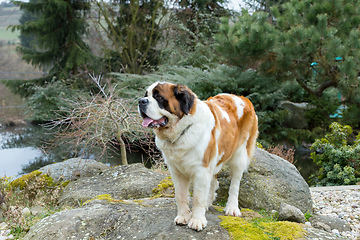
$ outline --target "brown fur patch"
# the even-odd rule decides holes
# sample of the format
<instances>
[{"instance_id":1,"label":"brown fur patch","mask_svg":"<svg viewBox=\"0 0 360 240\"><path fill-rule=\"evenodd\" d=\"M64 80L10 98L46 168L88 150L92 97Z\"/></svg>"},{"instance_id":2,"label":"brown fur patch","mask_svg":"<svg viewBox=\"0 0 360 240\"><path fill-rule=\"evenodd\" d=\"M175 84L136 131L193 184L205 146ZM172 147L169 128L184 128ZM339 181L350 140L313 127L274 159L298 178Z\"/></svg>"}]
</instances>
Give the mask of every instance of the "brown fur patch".
<instances>
[{"instance_id":1,"label":"brown fur patch","mask_svg":"<svg viewBox=\"0 0 360 240\"><path fill-rule=\"evenodd\" d=\"M165 101L164 108L169 112L181 118L185 115L181 107L181 105L174 92L175 90L179 91L186 92L190 95L193 95L193 99L195 102L196 95L186 86L182 85L178 85L167 83L159 83L153 90L153 96L156 92L157 93L162 97L166 100ZM190 108L189 113L190 114L194 113L196 110L195 104Z\"/></svg>"},{"instance_id":2,"label":"brown fur patch","mask_svg":"<svg viewBox=\"0 0 360 240\"><path fill-rule=\"evenodd\" d=\"M242 117L239 120L237 112L237 107L233 98L236 95L219 95L208 99L205 103L206 103L215 117L215 126L212 131L211 138L207 148L204 154L203 165L204 167L208 167L210 162L216 155L216 149L218 149L218 154L223 156L217 164L218 165L230 159L235 152L237 148L241 146L246 141L249 133L249 138L247 146L247 151L249 156L252 157L257 136L257 118L253 106L249 100L244 97L239 97L244 101L245 105ZM222 111L226 112L229 118L224 117ZM216 138L216 132L220 132L217 140Z\"/></svg>"}]
</instances>

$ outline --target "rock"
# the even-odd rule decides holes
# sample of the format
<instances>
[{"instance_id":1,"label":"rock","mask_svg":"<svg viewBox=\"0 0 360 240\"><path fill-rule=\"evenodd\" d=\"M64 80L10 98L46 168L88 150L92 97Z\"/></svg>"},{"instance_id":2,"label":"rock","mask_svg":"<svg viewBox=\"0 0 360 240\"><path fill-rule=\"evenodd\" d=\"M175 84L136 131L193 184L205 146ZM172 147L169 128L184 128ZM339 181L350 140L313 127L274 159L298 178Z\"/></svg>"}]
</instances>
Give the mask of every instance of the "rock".
<instances>
[{"instance_id":1,"label":"rock","mask_svg":"<svg viewBox=\"0 0 360 240\"><path fill-rule=\"evenodd\" d=\"M331 229L332 228L328 225L322 222L314 222L312 226L315 228L323 230L328 232L332 232Z\"/></svg>"},{"instance_id":2,"label":"rock","mask_svg":"<svg viewBox=\"0 0 360 240\"><path fill-rule=\"evenodd\" d=\"M331 230L335 229L341 232L347 231L351 231L350 225L344 220L341 219L336 217L333 217L325 215L315 215L309 219L309 221L313 224L311 225L318 224L317 222L323 223L327 225L331 228Z\"/></svg>"},{"instance_id":3,"label":"rock","mask_svg":"<svg viewBox=\"0 0 360 240\"><path fill-rule=\"evenodd\" d=\"M199 240L204 239L212 240L223 239L229 239L228 232L219 225L220 221L218 217L221 213L216 211L212 212L207 212L206 216L208 221L207 227L202 232L197 232L185 226L178 226L174 224L173 220L176 215L176 205L174 199L161 198L153 200L147 199L141 201L130 201L126 203L111 203L101 200L94 200L80 208L63 211L52 215L40 221L30 228L24 239L127 239L160 239L164 240L169 239L195 239Z\"/></svg>"},{"instance_id":4,"label":"rock","mask_svg":"<svg viewBox=\"0 0 360 240\"><path fill-rule=\"evenodd\" d=\"M59 200L62 205L78 206L88 200L100 195L109 194L116 199L134 199L150 197L152 194L152 190L167 176L153 171L144 167L140 162L139 164L134 164L114 167L103 171L102 174L91 177L84 177L74 182L70 182L66 187L62 193Z\"/></svg>"},{"instance_id":5,"label":"rock","mask_svg":"<svg viewBox=\"0 0 360 240\"><path fill-rule=\"evenodd\" d=\"M348 238L342 237L331 232L329 232L315 228L304 225L304 228L307 233L305 239L314 240L324 240L322 239L331 240L341 240L346 239Z\"/></svg>"},{"instance_id":6,"label":"rock","mask_svg":"<svg viewBox=\"0 0 360 240\"><path fill-rule=\"evenodd\" d=\"M30 209L26 207L22 210L22 214L25 218L26 217L31 215Z\"/></svg>"},{"instance_id":7,"label":"rock","mask_svg":"<svg viewBox=\"0 0 360 240\"><path fill-rule=\"evenodd\" d=\"M0 223L0 230L4 230L7 229L7 224L5 222L1 222L3 223Z\"/></svg>"},{"instance_id":8,"label":"rock","mask_svg":"<svg viewBox=\"0 0 360 240\"><path fill-rule=\"evenodd\" d=\"M33 206L35 207L31 207L30 210L31 214L35 216L39 214L45 213L47 211L46 208L45 208L41 206Z\"/></svg>"},{"instance_id":9,"label":"rock","mask_svg":"<svg viewBox=\"0 0 360 240\"><path fill-rule=\"evenodd\" d=\"M248 170L244 175L240 185L239 200L239 205L242 207L258 210L264 209L268 211L274 210L279 211L281 202L289 204L299 209L305 214L307 211L312 212L312 202L310 190L308 185L294 165L283 159L275 155L269 153L264 150L257 148L253 159ZM227 201L230 182L229 170L222 170L218 176L220 187L217 192L218 194L217 201Z\"/></svg>"},{"instance_id":10,"label":"rock","mask_svg":"<svg viewBox=\"0 0 360 240\"><path fill-rule=\"evenodd\" d=\"M105 170L110 168L110 167L100 162L94 160L77 158L73 158L67 160L63 162L51 164L46 166L39 169L43 174L47 174L51 177L56 181L65 181L69 180L72 181L80 178L81 177L88 177L96 175L101 173Z\"/></svg>"},{"instance_id":11,"label":"rock","mask_svg":"<svg viewBox=\"0 0 360 240\"><path fill-rule=\"evenodd\" d=\"M305 117L305 110L309 108L308 103L296 103L289 101L282 101L279 107L280 107L289 111L289 117L285 120L285 124L289 127L297 129L307 129L308 127L308 123L306 118Z\"/></svg>"},{"instance_id":12,"label":"rock","mask_svg":"<svg viewBox=\"0 0 360 240\"><path fill-rule=\"evenodd\" d=\"M303 213L297 208L291 205L285 203L281 203L279 213L279 218L277 218L281 221L289 221L301 223L305 223L305 217Z\"/></svg>"}]
</instances>

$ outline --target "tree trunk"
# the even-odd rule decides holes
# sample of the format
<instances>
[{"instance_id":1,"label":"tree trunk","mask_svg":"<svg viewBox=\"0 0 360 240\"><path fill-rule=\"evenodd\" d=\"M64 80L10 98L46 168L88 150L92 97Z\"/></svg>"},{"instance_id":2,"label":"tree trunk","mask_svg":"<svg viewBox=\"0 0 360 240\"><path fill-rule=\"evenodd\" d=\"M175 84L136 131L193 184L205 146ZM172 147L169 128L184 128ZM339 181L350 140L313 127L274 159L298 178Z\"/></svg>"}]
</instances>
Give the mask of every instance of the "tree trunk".
<instances>
[{"instance_id":1,"label":"tree trunk","mask_svg":"<svg viewBox=\"0 0 360 240\"><path fill-rule=\"evenodd\" d=\"M121 131L118 131L116 135L117 140L119 141L120 147L121 159L122 165L128 165L127 158L126 148L125 143L122 139L122 135Z\"/></svg>"}]
</instances>

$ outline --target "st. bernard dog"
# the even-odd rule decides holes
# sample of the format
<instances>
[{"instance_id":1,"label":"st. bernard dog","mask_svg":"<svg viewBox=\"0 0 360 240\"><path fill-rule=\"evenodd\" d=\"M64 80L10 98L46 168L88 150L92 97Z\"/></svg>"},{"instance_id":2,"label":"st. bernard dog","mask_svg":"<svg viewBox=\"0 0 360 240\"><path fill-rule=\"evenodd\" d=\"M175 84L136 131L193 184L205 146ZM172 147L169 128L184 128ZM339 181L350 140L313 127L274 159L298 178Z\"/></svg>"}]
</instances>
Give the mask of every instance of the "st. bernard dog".
<instances>
[{"instance_id":1,"label":"st. bernard dog","mask_svg":"<svg viewBox=\"0 0 360 240\"><path fill-rule=\"evenodd\" d=\"M225 163L229 165L231 176L232 176L227 204L224 210L226 215L237 216L241 215L238 205L239 186L243 173L247 169L254 152L258 130L258 121L252 103L245 97L228 94L220 94L205 101L201 101L188 87L164 82L158 82L149 86L144 97L139 100L138 110L143 119L143 127L152 127L156 135L156 145L161 151L166 163L169 168L175 188L175 195L178 212L174 222L179 225L187 225L192 229L200 231L208 224L204 214L215 198L215 192L219 185L216 179L216 175ZM193 180L193 207L191 212L189 206L189 190L190 180Z\"/></svg>"}]
</instances>

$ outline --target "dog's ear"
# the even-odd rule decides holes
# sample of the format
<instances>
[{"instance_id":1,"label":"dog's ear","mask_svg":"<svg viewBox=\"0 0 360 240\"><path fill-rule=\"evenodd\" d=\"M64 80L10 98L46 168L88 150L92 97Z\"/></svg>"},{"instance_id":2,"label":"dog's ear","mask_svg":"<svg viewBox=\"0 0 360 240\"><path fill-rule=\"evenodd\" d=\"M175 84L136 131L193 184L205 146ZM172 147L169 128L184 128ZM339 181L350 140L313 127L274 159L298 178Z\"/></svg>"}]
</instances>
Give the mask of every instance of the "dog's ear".
<instances>
[{"instance_id":1,"label":"dog's ear","mask_svg":"<svg viewBox=\"0 0 360 240\"><path fill-rule=\"evenodd\" d=\"M183 85L175 85L174 90L174 94L180 105L181 110L182 110L187 116L194 103L195 99L195 94L187 87Z\"/></svg>"}]
</instances>

